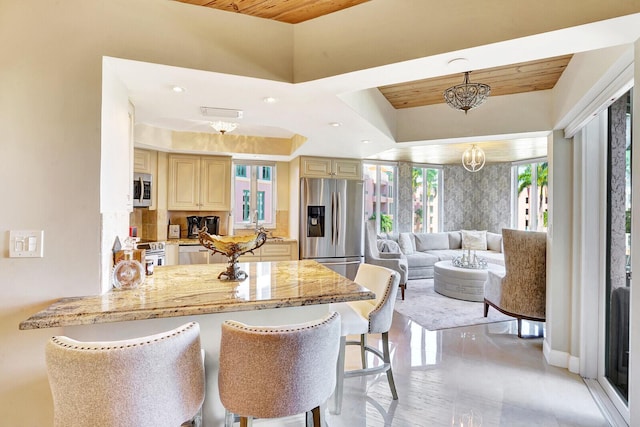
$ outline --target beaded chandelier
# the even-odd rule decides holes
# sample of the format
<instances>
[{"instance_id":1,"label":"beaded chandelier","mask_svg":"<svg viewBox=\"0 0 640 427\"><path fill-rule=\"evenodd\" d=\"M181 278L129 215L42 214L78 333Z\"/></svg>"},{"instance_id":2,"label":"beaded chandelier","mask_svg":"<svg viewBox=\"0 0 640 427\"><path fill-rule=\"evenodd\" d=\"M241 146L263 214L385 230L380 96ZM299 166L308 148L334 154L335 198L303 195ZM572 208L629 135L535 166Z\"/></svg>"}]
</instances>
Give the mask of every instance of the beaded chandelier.
<instances>
[{"instance_id":1,"label":"beaded chandelier","mask_svg":"<svg viewBox=\"0 0 640 427\"><path fill-rule=\"evenodd\" d=\"M443 94L445 100L449 106L455 109L464 111L465 115L469 110L478 106L484 103L490 94L491 90L489 85L481 83L473 83L469 82L469 72L464 72L464 80L462 84L457 85L447 88Z\"/></svg>"}]
</instances>

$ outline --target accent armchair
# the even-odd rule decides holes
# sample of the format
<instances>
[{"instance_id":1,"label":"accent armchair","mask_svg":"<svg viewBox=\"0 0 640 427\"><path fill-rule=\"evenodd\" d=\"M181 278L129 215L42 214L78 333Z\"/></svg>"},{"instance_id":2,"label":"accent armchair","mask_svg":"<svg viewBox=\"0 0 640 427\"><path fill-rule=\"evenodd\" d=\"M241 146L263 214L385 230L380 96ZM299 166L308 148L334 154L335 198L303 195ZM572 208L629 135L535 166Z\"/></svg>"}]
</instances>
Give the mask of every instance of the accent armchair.
<instances>
[{"instance_id":1,"label":"accent armchair","mask_svg":"<svg viewBox=\"0 0 640 427\"><path fill-rule=\"evenodd\" d=\"M545 321L546 295L546 233L506 229L502 229L505 265L505 272L489 271L484 292L484 317L487 317L489 306L509 316L517 318L518 324L518 337L522 338L521 329L522 320Z\"/></svg>"},{"instance_id":2,"label":"accent armchair","mask_svg":"<svg viewBox=\"0 0 640 427\"><path fill-rule=\"evenodd\" d=\"M405 291L408 277L408 266L406 256L399 251L395 252L380 252L377 245L377 237L375 227L375 223L372 219L365 223L365 263L386 267L397 272L400 278L399 283L402 300L404 300Z\"/></svg>"}]
</instances>

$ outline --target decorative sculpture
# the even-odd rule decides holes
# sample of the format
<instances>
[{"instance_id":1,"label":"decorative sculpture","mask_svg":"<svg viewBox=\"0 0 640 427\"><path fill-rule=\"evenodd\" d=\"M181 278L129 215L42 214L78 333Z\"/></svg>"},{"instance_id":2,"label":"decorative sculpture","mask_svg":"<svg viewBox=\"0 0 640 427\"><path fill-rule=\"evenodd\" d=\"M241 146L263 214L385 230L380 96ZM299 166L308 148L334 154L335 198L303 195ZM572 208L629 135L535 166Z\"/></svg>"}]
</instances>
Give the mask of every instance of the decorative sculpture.
<instances>
[{"instance_id":1,"label":"decorative sculpture","mask_svg":"<svg viewBox=\"0 0 640 427\"><path fill-rule=\"evenodd\" d=\"M258 234L241 236L220 236L208 234L206 226L203 229L199 230L198 235L199 240L202 245L214 253L219 253L228 257L228 265L227 269L218 275L218 279L234 281L240 281L244 280L248 277L247 273L241 270L238 265L238 257L246 253L251 253L263 245L267 239L267 235L263 228L258 229Z\"/></svg>"}]
</instances>

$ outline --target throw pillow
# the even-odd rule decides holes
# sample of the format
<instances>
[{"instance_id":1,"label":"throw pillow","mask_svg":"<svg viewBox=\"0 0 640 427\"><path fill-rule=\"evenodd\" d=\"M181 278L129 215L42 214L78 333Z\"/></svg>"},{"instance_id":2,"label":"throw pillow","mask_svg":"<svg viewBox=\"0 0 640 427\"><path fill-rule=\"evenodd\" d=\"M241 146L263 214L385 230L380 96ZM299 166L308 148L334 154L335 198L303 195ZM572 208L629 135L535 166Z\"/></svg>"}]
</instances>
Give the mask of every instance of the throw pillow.
<instances>
[{"instance_id":1,"label":"throw pillow","mask_svg":"<svg viewBox=\"0 0 640 427\"><path fill-rule=\"evenodd\" d=\"M396 232L387 232L386 235L386 239L393 241L397 243L399 238L399 234Z\"/></svg>"},{"instance_id":2,"label":"throw pillow","mask_svg":"<svg viewBox=\"0 0 640 427\"><path fill-rule=\"evenodd\" d=\"M400 253L400 249L399 244L392 240L384 239L380 239L376 241L378 249L380 252L389 253Z\"/></svg>"},{"instance_id":3,"label":"throw pillow","mask_svg":"<svg viewBox=\"0 0 640 427\"><path fill-rule=\"evenodd\" d=\"M501 252L502 252L502 235L496 233L488 232L486 233L487 245L487 249L492 251Z\"/></svg>"},{"instance_id":4,"label":"throw pillow","mask_svg":"<svg viewBox=\"0 0 640 427\"><path fill-rule=\"evenodd\" d=\"M460 249L462 246L462 241L461 232L459 231L452 231L448 233L449 235L449 249Z\"/></svg>"},{"instance_id":5,"label":"throw pillow","mask_svg":"<svg viewBox=\"0 0 640 427\"><path fill-rule=\"evenodd\" d=\"M444 232L438 233L414 233L416 251L441 250L445 249L449 249L449 238L448 233Z\"/></svg>"},{"instance_id":6,"label":"throw pillow","mask_svg":"<svg viewBox=\"0 0 640 427\"><path fill-rule=\"evenodd\" d=\"M473 230L461 230L462 240L462 249L481 250L487 250L487 245L486 230L481 231Z\"/></svg>"},{"instance_id":7,"label":"throw pillow","mask_svg":"<svg viewBox=\"0 0 640 427\"><path fill-rule=\"evenodd\" d=\"M414 245L412 239L412 233L400 233L398 240L398 243L403 254L408 255L415 253Z\"/></svg>"}]
</instances>

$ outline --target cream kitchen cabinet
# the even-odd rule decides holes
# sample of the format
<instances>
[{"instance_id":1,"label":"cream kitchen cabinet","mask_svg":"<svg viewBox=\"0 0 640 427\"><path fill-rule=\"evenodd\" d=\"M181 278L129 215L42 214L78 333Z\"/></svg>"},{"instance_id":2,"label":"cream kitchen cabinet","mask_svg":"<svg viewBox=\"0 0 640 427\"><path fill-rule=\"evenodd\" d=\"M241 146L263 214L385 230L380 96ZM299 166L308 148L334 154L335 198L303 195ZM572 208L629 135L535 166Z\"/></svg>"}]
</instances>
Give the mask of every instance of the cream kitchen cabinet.
<instances>
[{"instance_id":1,"label":"cream kitchen cabinet","mask_svg":"<svg viewBox=\"0 0 640 427\"><path fill-rule=\"evenodd\" d=\"M215 211L230 211L231 167L231 157L213 156L170 155L168 159L169 167L168 210L175 210L198 211L202 210Z\"/></svg>"},{"instance_id":2,"label":"cream kitchen cabinet","mask_svg":"<svg viewBox=\"0 0 640 427\"><path fill-rule=\"evenodd\" d=\"M134 151L134 172L142 173L146 173L155 175L153 168L153 160L152 155L156 154L150 151L136 148Z\"/></svg>"},{"instance_id":3,"label":"cream kitchen cabinet","mask_svg":"<svg viewBox=\"0 0 640 427\"><path fill-rule=\"evenodd\" d=\"M241 256L238 260L239 262L278 261L298 260L298 248L297 241L288 239L284 241L280 240L269 240L262 246L256 250L254 250L254 254L246 254Z\"/></svg>"},{"instance_id":4,"label":"cream kitchen cabinet","mask_svg":"<svg viewBox=\"0 0 640 427\"><path fill-rule=\"evenodd\" d=\"M318 157L303 157L301 159L301 177L339 178L352 179L362 179L362 161L354 159L338 159Z\"/></svg>"}]
</instances>

